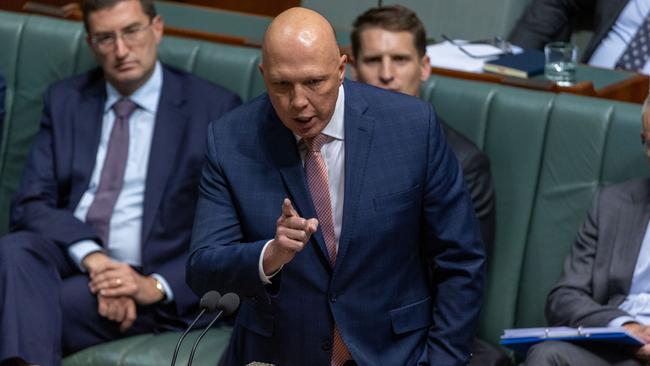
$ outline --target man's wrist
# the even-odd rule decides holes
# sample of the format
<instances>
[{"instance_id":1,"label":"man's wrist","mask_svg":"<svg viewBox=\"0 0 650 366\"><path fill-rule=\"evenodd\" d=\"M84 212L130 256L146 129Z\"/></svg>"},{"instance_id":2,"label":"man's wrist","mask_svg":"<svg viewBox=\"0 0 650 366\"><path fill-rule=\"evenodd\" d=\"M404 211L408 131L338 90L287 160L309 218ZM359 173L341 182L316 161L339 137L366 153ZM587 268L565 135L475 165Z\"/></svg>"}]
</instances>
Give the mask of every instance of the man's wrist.
<instances>
[{"instance_id":1,"label":"man's wrist","mask_svg":"<svg viewBox=\"0 0 650 366\"><path fill-rule=\"evenodd\" d=\"M157 278L155 277L151 277L154 279L155 283L156 290L160 293L161 297L162 298L158 301L162 301L164 302L167 298L167 294L161 281Z\"/></svg>"}]
</instances>

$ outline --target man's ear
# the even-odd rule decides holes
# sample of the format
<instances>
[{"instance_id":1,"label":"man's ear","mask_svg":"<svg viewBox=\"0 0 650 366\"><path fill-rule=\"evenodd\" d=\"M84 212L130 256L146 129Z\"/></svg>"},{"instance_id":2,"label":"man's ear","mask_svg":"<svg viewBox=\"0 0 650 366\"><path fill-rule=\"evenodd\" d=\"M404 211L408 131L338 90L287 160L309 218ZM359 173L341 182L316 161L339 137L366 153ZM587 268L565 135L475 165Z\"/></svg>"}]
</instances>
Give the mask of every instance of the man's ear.
<instances>
[{"instance_id":1,"label":"man's ear","mask_svg":"<svg viewBox=\"0 0 650 366\"><path fill-rule=\"evenodd\" d=\"M357 60L352 56L348 56L349 62L349 63L351 66L350 71L350 75L352 80L358 81L357 62Z\"/></svg>"},{"instance_id":2,"label":"man's ear","mask_svg":"<svg viewBox=\"0 0 650 366\"><path fill-rule=\"evenodd\" d=\"M430 77L431 73L431 68L429 56L425 54L422 58L421 61L420 68L421 66L421 81L425 81Z\"/></svg>"}]
</instances>

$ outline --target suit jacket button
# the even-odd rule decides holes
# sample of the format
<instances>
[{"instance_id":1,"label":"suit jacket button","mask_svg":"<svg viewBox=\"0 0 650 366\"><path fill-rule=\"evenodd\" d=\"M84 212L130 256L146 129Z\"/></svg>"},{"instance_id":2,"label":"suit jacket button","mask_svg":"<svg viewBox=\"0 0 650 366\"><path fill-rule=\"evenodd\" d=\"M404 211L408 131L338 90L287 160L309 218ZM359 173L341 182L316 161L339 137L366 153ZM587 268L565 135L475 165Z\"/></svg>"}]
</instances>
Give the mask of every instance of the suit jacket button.
<instances>
[{"instance_id":1,"label":"suit jacket button","mask_svg":"<svg viewBox=\"0 0 650 366\"><path fill-rule=\"evenodd\" d=\"M335 293L330 293L329 296L329 301L333 303L337 301L337 298Z\"/></svg>"},{"instance_id":2,"label":"suit jacket button","mask_svg":"<svg viewBox=\"0 0 650 366\"><path fill-rule=\"evenodd\" d=\"M328 352L331 351L332 347L332 342L329 340L324 340L321 345L321 349Z\"/></svg>"}]
</instances>

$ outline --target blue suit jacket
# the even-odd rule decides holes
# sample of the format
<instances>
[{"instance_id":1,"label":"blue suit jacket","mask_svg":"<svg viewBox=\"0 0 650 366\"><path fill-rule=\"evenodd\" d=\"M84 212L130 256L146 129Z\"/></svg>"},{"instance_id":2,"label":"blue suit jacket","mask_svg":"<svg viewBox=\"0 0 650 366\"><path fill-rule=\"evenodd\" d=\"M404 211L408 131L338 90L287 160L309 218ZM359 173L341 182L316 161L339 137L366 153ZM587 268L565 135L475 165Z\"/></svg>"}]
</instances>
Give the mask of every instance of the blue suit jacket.
<instances>
[{"instance_id":1,"label":"blue suit jacket","mask_svg":"<svg viewBox=\"0 0 650 366\"><path fill-rule=\"evenodd\" d=\"M188 282L199 294L211 289L237 292L243 297L226 361L226 365L242 365L252 361L261 361L281 365L329 365L333 324L337 324L352 355L359 365L402 365L413 364L458 365L466 361L482 299L484 255L470 198L464 186L461 169L446 143L431 106L414 98L347 81L345 85L345 190L342 228L336 265L330 268L321 232L316 232L307 246L272 279L273 285L263 286L258 274L258 263L263 245L274 236L283 198L289 197L302 217L316 217L294 136L278 119L267 96L263 95L212 124L208 134L208 162L203 172L188 271ZM433 271L434 283L428 283L428 271Z\"/></svg>"},{"instance_id":2,"label":"blue suit jacket","mask_svg":"<svg viewBox=\"0 0 650 366\"><path fill-rule=\"evenodd\" d=\"M185 283L184 266L188 251L199 180L204 159L205 135L208 123L241 103L239 97L219 87L179 70L163 67L163 84L156 118L145 187L142 239L142 270L143 274L158 273L167 280L175 295L175 306L164 307L164 318L190 317L196 309L198 300ZM83 239L100 240L92 228L73 216L74 210L88 186L94 166L100 136L103 111L106 98L105 83L101 70L95 70L55 84L46 92L44 111L40 130L36 138L19 187L12 204L11 230L29 230L51 240L66 250L69 245Z\"/></svg>"}]
</instances>

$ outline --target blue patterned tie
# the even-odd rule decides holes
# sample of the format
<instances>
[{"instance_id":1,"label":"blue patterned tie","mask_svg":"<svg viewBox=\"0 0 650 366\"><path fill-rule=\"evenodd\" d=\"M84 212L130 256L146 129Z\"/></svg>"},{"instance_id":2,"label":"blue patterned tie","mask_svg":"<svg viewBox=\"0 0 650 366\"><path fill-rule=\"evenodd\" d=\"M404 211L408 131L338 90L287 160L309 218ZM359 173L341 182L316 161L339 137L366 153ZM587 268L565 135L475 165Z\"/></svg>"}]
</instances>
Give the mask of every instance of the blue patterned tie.
<instances>
[{"instance_id":1,"label":"blue patterned tie","mask_svg":"<svg viewBox=\"0 0 650 366\"><path fill-rule=\"evenodd\" d=\"M643 68L647 62L650 51L650 14L647 14L643 22L638 30L617 62L615 68L631 71L637 71Z\"/></svg>"},{"instance_id":2,"label":"blue patterned tie","mask_svg":"<svg viewBox=\"0 0 650 366\"><path fill-rule=\"evenodd\" d=\"M129 132L128 119L138 106L128 98L122 98L113 105L113 109L116 117L111 133L105 160L103 165L99 184L93 201L89 208L86 218L86 223L93 227L105 246L108 242L109 225L114 206L122 189L126 164L128 156L129 140Z\"/></svg>"}]
</instances>

